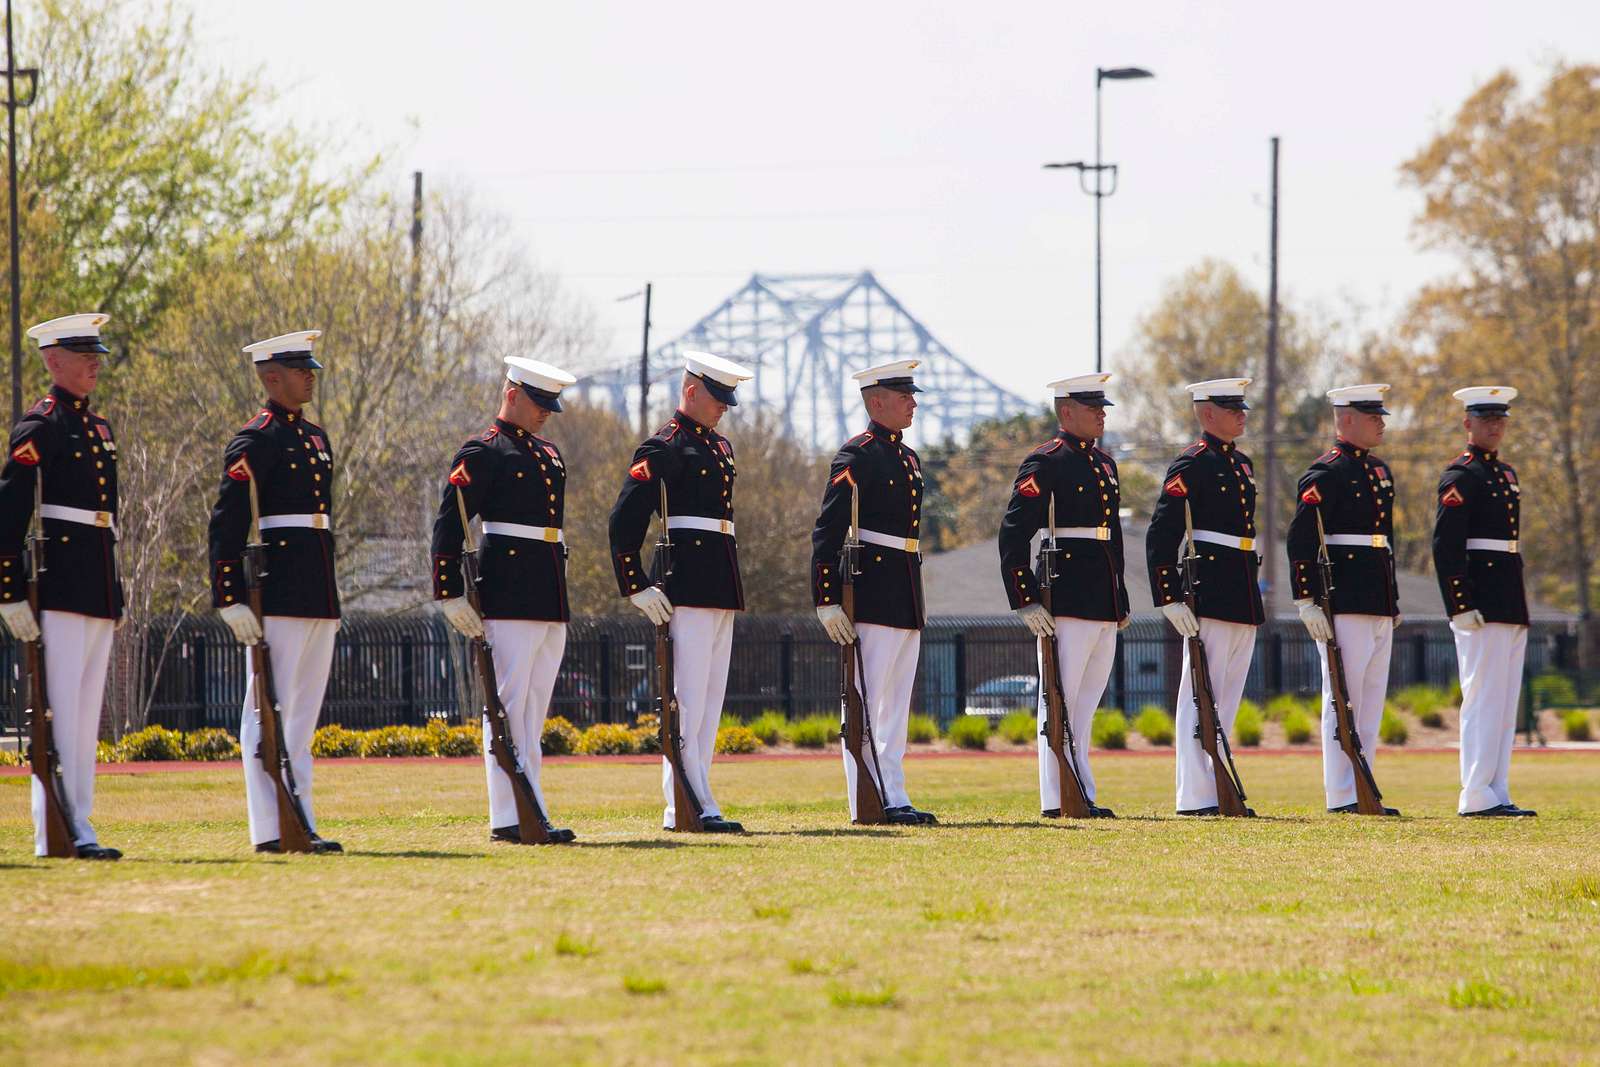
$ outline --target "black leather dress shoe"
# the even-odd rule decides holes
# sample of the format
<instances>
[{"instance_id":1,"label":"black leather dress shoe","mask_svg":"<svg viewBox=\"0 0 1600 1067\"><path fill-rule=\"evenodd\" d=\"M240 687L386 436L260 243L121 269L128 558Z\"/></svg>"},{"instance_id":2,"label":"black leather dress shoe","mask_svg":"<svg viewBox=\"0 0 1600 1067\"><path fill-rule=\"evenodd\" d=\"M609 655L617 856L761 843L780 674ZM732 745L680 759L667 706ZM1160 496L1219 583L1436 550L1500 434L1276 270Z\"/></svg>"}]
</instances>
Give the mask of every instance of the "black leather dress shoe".
<instances>
[{"instance_id":1,"label":"black leather dress shoe","mask_svg":"<svg viewBox=\"0 0 1600 1067\"><path fill-rule=\"evenodd\" d=\"M1352 803L1335 807L1331 807L1326 810L1331 814L1360 814L1358 803ZM1395 808L1385 806L1382 812L1383 816L1399 816L1400 812Z\"/></svg>"},{"instance_id":2,"label":"black leather dress shoe","mask_svg":"<svg viewBox=\"0 0 1600 1067\"><path fill-rule=\"evenodd\" d=\"M1460 817L1488 818L1511 817L1512 813L1506 805L1498 805L1477 811L1459 813Z\"/></svg>"},{"instance_id":3,"label":"black leather dress shoe","mask_svg":"<svg viewBox=\"0 0 1600 1067\"><path fill-rule=\"evenodd\" d=\"M339 854L343 852L342 845L338 842L313 836L311 840L311 853L316 854Z\"/></svg>"},{"instance_id":4,"label":"black leather dress shoe","mask_svg":"<svg viewBox=\"0 0 1600 1067\"><path fill-rule=\"evenodd\" d=\"M1060 808L1045 809L1041 811L1041 817L1056 819L1062 817L1062 812Z\"/></svg>"},{"instance_id":5,"label":"black leather dress shoe","mask_svg":"<svg viewBox=\"0 0 1600 1067\"><path fill-rule=\"evenodd\" d=\"M1101 818L1114 819L1116 816L1113 810L1105 807L1091 805L1091 815L1095 818Z\"/></svg>"},{"instance_id":6,"label":"black leather dress shoe","mask_svg":"<svg viewBox=\"0 0 1600 1067\"><path fill-rule=\"evenodd\" d=\"M719 816L703 817L701 821L702 832L711 833L721 833L736 834L745 832L742 824L725 819Z\"/></svg>"},{"instance_id":7,"label":"black leather dress shoe","mask_svg":"<svg viewBox=\"0 0 1600 1067\"><path fill-rule=\"evenodd\" d=\"M933 813L912 807L907 808L916 818L918 822L923 825L932 825L937 824L938 820Z\"/></svg>"},{"instance_id":8,"label":"black leather dress shoe","mask_svg":"<svg viewBox=\"0 0 1600 1067\"><path fill-rule=\"evenodd\" d=\"M1218 806L1213 805L1196 809L1182 810L1177 811L1178 816L1216 816L1220 815L1220 810Z\"/></svg>"},{"instance_id":9,"label":"black leather dress shoe","mask_svg":"<svg viewBox=\"0 0 1600 1067\"><path fill-rule=\"evenodd\" d=\"M885 809L885 818L888 824L895 825L919 825L922 821L915 812L905 808Z\"/></svg>"},{"instance_id":10,"label":"black leather dress shoe","mask_svg":"<svg viewBox=\"0 0 1600 1067\"><path fill-rule=\"evenodd\" d=\"M563 844L575 842L576 837L575 832L568 828L550 828L549 833L552 844Z\"/></svg>"},{"instance_id":11,"label":"black leather dress shoe","mask_svg":"<svg viewBox=\"0 0 1600 1067\"><path fill-rule=\"evenodd\" d=\"M491 828L491 841L498 841L517 844L521 843L520 828L517 824L508 826Z\"/></svg>"},{"instance_id":12,"label":"black leather dress shoe","mask_svg":"<svg viewBox=\"0 0 1600 1067\"><path fill-rule=\"evenodd\" d=\"M1510 817L1537 817L1537 812L1534 810L1521 808L1514 803L1509 803L1504 806L1506 815Z\"/></svg>"},{"instance_id":13,"label":"black leather dress shoe","mask_svg":"<svg viewBox=\"0 0 1600 1067\"><path fill-rule=\"evenodd\" d=\"M123 857L120 850L95 844L76 846L77 858L87 860L115 861Z\"/></svg>"},{"instance_id":14,"label":"black leather dress shoe","mask_svg":"<svg viewBox=\"0 0 1600 1067\"><path fill-rule=\"evenodd\" d=\"M282 851L279 840L276 839L259 843L254 846L254 850L258 853L281 853Z\"/></svg>"}]
</instances>

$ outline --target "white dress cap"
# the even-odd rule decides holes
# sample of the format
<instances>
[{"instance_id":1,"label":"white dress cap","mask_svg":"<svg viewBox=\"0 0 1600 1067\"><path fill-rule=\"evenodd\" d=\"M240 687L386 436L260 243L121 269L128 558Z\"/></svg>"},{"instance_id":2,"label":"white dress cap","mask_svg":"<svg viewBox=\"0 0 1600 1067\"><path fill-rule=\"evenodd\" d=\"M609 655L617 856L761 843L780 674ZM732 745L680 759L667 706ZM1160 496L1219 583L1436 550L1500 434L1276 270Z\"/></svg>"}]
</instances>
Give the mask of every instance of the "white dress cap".
<instances>
[{"instance_id":1,"label":"white dress cap","mask_svg":"<svg viewBox=\"0 0 1600 1067\"><path fill-rule=\"evenodd\" d=\"M1114 376L1108 372L1099 372L1065 378L1049 383L1047 387L1051 389L1056 399L1069 398L1083 403L1101 406L1112 406L1112 402L1106 399L1103 387Z\"/></svg>"},{"instance_id":2,"label":"white dress cap","mask_svg":"<svg viewBox=\"0 0 1600 1067\"><path fill-rule=\"evenodd\" d=\"M1190 384L1184 387L1195 402L1208 401L1223 407L1239 410L1248 410L1249 406L1244 400L1244 390L1253 379L1241 377L1216 379Z\"/></svg>"},{"instance_id":3,"label":"white dress cap","mask_svg":"<svg viewBox=\"0 0 1600 1067\"><path fill-rule=\"evenodd\" d=\"M1350 407L1370 414L1389 414L1383 403L1384 396L1391 388L1390 383L1368 383L1335 388L1327 391L1327 396L1335 407Z\"/></svg>"},{"instance_id":4,"label":"white dress cap","mask_svg":"<svg viewBox=\"0 0 1600 1067\"><path fill-rule=\"evenodd\" d=\"M867 368L852 375L862 389L874 386L881 386L904 392L921 392L914 382L913 373L920 364L920 360L909 359L889 362Z\"/></svg>"},{"instance_id":5,"label":"white dress cap","mask_svg":"<svg viewBox=\"0 0 1600 1067\"><path fill-rule=\"evenodd\" d=\"M505 359L506 373L509 380L522 386L524 390L536 404L549 410L558 412L562 410L558 395L564 388L575 383L577 378L561 368L525 357L512 356Z\"/></svg>"},{"instance_id":6,"label":"white dress cap","mask_svg":"<svg viewBox=\"0 0 1600 1067\"><path fill-rule=\"evenodd\" d=\"M712 353L701 351L687 350L683 353L686 370L702 380L715 398L730 406L736 406L735 388L739 383L754 378L754 373L742 365Z\"/></svg>"},{"instance_id":7,"label":"white dress cap","mask_svg":"<svg viewBox=\"0 0 1600 1067\"><path fill-rule=\"evenodd\" d=\"M1510 402L1518 396L1518 389L1507 386L1474 386L1457 390L1452 394L1454 398L1462 402L1466 411L1471 414L1488 415L1504 415L1508 413Z\"/></svg>"},{"instance_id":8,"label":"white dress cap","mask_svg":"<svg viewBox=\"0 0 1600 1067\"><path fill-rule=\"evenodd\" d=\"M251 355L254 363L273 362L312 368L321 368L321 364L314 358L313 351L314 344L323 333L319 329L294 332L255 342L243 348L243 353Z\"/></svg>"},{"instance_id":9,"label":"white dress cap","mask_svg":"<svg viewBox=\"0 0 1600 1067\"><path fill-rule=\"evenodd\" d=\"M98 312L62 316L36 325L27 330L27 335L37 341L40 348L59 346L75 351L101 353L109 352L100 339L100 327L109 321L109 315Z\"/></svg>"}]
</instances>

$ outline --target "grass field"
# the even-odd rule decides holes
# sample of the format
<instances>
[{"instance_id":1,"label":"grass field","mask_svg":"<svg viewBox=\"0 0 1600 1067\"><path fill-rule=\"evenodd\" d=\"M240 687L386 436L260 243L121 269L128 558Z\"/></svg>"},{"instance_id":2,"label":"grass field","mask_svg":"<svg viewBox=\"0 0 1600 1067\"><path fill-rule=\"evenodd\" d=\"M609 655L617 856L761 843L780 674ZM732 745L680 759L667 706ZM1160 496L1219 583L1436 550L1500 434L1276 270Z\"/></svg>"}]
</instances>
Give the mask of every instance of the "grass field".
<instances>
[{"instance_id":1,"label":"grass field","mask_svg":"<svg viewBox=\"0 0 1600 1067\"><path fill-rule=\"evenodd\" d=\"M841 772L836 760L719 763L715 776L722 805L754 832L729 840L660 833L654 767L562 764L545 772L549 803L581 836L577 848L533 849L487 843L481 768L460 764L326 764L316 778L324 832L346 843L345 857L258 857L248 850L238 769L100 778L96 825L129 856L119 865L35 861L26 825L26 778L0 778L0 1062L229 1064L528 1063L1594 1062L1600 1050L1600 758L1587 753L1517 757L1516 799L1541 811L1538 821L1456 819L1454 756L1384 753L1377 768L1389 798L1410 817L1387 821L1323 815L1316 759L1252 754L1239 762L1261 820L1195 821L1171 818L1171 761L1138 756L1098 761L1102 798L1125 818L1083 825L1038 820L1031 760L981 757L909 761L912 797L945 820L938 828L896 830L842 826Z\"/></svg>"}]
</instances>

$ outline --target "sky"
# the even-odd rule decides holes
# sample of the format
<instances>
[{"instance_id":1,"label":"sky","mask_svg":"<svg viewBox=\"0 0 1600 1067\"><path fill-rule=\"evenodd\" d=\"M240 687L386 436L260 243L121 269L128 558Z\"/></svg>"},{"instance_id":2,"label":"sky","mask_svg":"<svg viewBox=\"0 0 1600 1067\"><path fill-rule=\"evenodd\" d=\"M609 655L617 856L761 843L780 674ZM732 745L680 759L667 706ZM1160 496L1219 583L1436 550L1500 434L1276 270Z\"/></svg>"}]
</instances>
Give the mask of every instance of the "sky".
<instances>
[{"instance_id":1,"label":"sky","mask_svg":"<svg viewBox=\"0 0 1600 1067\"><path fill-rule=\"evenodd\" d=\"M1543 2L1231 3L931 2L678 3L289 0L201 0L195 5L203 62L256 71L281 92L280 110L298 124L336 132L337 151L387 151L398 193L420 169L428 184L462 188L503 217L536 263L590 302L602 327L587 370L637 355L640 306L616 298L654 281L656 341L676 337L752 274L868 270L956 354L1014 392L1043 399L1045 381L1094 368L1093 205L1071 173L1041 170L1042 162L1093 158L1095 67L1146 66L1156 78L1104 86L1103 158L1121 166L1121 188L1104 202L1105 353L1110 371L1127 355L1137 318L1184 269L1209 256L1229 261L1266 289L1270 137L1282 138L1280 272L1285 300L1339 307L1355 301L1379 325L1450 261L1417 248L1410 226L1420 201L1397 172L1475 87L1504 67L1535 84L1556 60L1600 60L1600 4Z\"/></svg>"}]
</instances>

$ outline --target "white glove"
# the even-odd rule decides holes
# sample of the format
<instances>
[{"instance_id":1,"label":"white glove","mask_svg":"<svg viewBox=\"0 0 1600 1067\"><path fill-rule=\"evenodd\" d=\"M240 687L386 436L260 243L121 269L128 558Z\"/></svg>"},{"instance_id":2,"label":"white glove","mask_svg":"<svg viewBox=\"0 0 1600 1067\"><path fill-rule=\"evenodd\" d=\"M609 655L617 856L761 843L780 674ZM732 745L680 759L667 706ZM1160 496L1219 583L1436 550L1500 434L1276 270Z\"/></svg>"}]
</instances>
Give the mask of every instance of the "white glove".
<instances>
[{"instance_id":1,"label":"white glove","mask_svg":"<svg viewBox=\"0 0 1600 1067\"><path fill-rule=\"evenodd\" d=\"M1451 616L1450 622L1453 627L1464 632L1471 632L1479 630L1484 626L1486 621L1479 610L1475 609Z\"/></svg>"},{"instance_id":2,"label":"white glove","mask_svg":"<svg viewBox=\"0 0 1600 1067\"><path fill-rule=\"evenodd\" d=\"M24 600L0 605L0 617L14 638L21 642L32 642L38 639L40 632L30 604Z\"/></svg>"},{"instance_id":3,"label":"white glove","mask_svg":"<svg viewBox=\"0 0 1600 1067\"><path fill-rule=\"evenodd\" d=\"M1169 622L1180 635L1187 638L1196 636L1199 632L1199 625L1197 620L1187 604L1181 601L1176 601L1162 607L1162 611Z\"/></svg>"},{"instance_id":4,"label":"white glove","mask_svg":"<svg viewBox=\"0 0 1600 1067\"><path fill-rule=\"evenodd\" d=\"M673 607L667 596L658 587L650 586L628 597L629 601L653 623L658 626L666 624L672 615Z\"/></svg>"},{"instance_id":5,"label":"white glove","mask_svg":"<svg viewBox=\"0 0 1600 1067\"><path fill-rule=\"evenodd\" d=\"M220 615L240 643L248 646L258 643L263 635L260 623L247 605L239 604L232 604L223 607L220 611Z\"/></svg>"},{"instance_id":6,"label":"white glove","mask_svg":"<svg viewBox=\"0 0 1600 1067\"><path fill-rule=\"evenodd\" d=\"M1402 624L1404 620L1404 615L1398 613L1393 617L1392 624L1393 628L1397 630Z\"/></svg>"},{"instance_id":7,"label":"white glove","mask_svg":"<svg viewBox=\"0 0 1600 1067\"><path fill-rule=\"evenodd\" d=\"M1298 609L1300 617L1314 641L1325 643L1333 636L1332 627L1326 615L1313 599L1306 598L1293 601Z\"/></svg>"},{"instance_id":8,"label":"white glove","mask_svg":"<svg viewBox=\"0 0 1600 1067\"><path fill-rule=\"evenodd\" d=\"M1054 622L1049 612L1040 604L1035 603L1014 609L1014 613L1035 636L1041 638L1050 638L1054 636Z\"/></svg>"},{"instance_id":9,"label":"white glove","mask_svg":"<svg viewBox=\"0 0 1600 1067\"><path fill-rule=\"evenodd\" d=\"M857 635L851 620L847 617L842 606L836 605L823 605L816 608L817 617L832 640L839 645L849 645L856 641Z\"/></svg>"},{"instance_id":10,"label":"white glove","mask_svg":"<svg viewBox=\"0 0 1600 1067\"><path fill-rule=\"evenodd\" d=\"M1132 623L1132 616L1131 613L1123 617L1118 621L1117 626L1118 631L1126 630Z\"/></svg>"},{"instance_id":11,"label":"white glove","mask_svg":"<svg viewBox=\"0 0 1600 1067\"><path fill-rule=\"evenodd\" d=\"M467 639L481 639L485 632L481 618L465 596L445 599L439 602L439 610L451 625Z\"/></svg>"}]
</instances>

